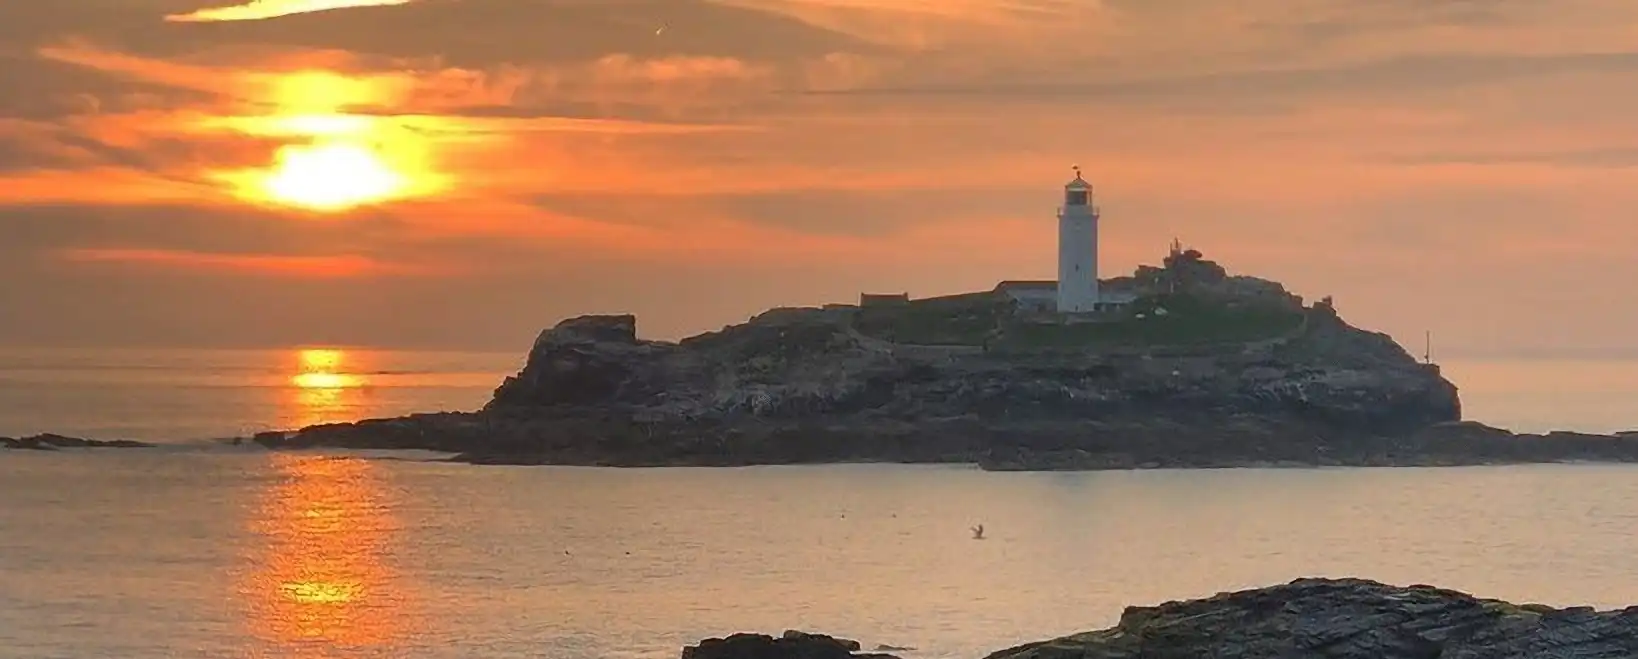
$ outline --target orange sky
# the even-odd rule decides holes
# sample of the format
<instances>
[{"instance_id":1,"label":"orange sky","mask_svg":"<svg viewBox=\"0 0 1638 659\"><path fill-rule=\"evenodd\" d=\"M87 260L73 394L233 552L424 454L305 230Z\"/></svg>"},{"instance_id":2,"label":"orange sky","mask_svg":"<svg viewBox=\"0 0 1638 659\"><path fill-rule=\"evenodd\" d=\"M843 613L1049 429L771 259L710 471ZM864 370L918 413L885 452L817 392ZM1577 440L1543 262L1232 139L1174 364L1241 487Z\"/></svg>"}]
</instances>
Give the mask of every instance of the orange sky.
<instances>
[{"instance_id":1,"label":"orange sky","mask_svg":"<svg viewBox=\"0 0 1638 659\"><path fill-rule=\"evenodd\" d=\"M991 287L998 279L1051 277L1058 188L1078 163L1096 183L1104 206L1104 275L1157 260L1174 235L1239 272L1274 278L1311 297L1333 294L1346 318L1418 346L1426 329L1449 354L1638 353L1638 317L1625 291L1637 276L1634 172L1638 6L1626 0L1495 1L1213 0L263 0L239 7L199 0L61 0L0 6L0 213L0 344L265 346L327 344L520 350L540 327L582 312L637 312L643 334L669 339L735 322L768 307L851 300L862 290L930 295Z\"/></svg>"}]
</instances>

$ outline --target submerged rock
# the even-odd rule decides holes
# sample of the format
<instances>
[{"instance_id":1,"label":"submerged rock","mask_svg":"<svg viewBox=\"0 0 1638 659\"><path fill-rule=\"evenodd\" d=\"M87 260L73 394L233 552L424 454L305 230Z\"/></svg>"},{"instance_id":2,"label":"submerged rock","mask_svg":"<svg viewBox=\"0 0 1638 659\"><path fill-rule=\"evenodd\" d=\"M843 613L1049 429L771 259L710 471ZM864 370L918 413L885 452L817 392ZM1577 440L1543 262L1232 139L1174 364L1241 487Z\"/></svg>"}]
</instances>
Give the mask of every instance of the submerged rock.
<instances>
[{"instance_id":1,"label":"submerged rock","mask_svg":"<svg viewBox=\"0 0 1638 659\"><path fill-rule=\"evenodd\" d=\"M857 641L791 630L787 630L778 638L763 634L739 633L723 638L710 638L683 649L681 659L899 659L893 655L877 653L860 653L861 646Z\"/></svg>"},{"instance_id":2,"label":"submerged rock","mask_svg":"<svg viewBox=\"0 0 1638 659\"><path fill-rule=\"evenodd\" d=\"M1119 659L1146 657L1238 657L1248 659L1520 659L1533 658L1584 659L1638 656L1638 608L1600 613L1586 607L1560 609L1534 604L1517 605L1424 585L1400 587L1362 579L1300 579L1285 585L1220 594L1210 598L1127 608L1116 627L1029 644L991 654L987 659Z\"/></svg>"},{"instance_id":3,"label":"submerged rock","mask_svg":"<svg viewBox=\"0 0 1638 659\"><path fill-rule=\"evenodd\" d=\"M28 450L55 450L63 448L152 448L152 444L131 440L96 440L71 437L47 433L21 438L0 437L0 448Z\"/></svg>"}]
</instances>

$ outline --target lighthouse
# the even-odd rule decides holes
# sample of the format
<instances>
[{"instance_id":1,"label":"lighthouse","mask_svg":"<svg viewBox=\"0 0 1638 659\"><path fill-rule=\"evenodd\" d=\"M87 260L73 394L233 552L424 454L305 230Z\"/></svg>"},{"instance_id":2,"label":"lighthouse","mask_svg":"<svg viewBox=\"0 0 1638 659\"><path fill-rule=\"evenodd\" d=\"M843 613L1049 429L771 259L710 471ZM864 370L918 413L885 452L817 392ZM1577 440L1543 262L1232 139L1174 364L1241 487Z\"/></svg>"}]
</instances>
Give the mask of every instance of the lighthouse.
<instances>
[{"instance_id":1,"label":"lighthouse","mask_svg":"<svg viewBox=\"0 0 1638 659\"><path fill-rule=\"evenodd\" d=\"M1057 310L1061 313L1082 313L1096 310L1099 300L1097 265L1098 261L1098 232L1099 210L1095 203L1091 184L1084 180L1077 165L1074 180L1065 185L1064 202L1059 211Z\"/></svg>"}]
</instances>

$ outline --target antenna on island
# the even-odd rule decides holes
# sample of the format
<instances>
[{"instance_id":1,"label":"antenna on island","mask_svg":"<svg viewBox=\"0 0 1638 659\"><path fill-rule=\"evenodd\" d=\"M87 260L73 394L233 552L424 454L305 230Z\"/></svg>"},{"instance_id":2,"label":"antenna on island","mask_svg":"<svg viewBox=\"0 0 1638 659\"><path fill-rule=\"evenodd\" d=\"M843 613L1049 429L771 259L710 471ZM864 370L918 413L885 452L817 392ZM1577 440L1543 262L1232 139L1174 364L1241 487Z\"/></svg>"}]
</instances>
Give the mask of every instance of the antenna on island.
<instances>
[{"instance_id":1,"label":"antenna on island","mask_svg":"<svg viewBox=\"0 0 1638 659\"><path fill-rule=\"evenodd\" d=\"M1428 364L1432 364L1431 353L1431 330L1425 331L1425 340L1424 363Z\"/></svg>"}]
</instances>

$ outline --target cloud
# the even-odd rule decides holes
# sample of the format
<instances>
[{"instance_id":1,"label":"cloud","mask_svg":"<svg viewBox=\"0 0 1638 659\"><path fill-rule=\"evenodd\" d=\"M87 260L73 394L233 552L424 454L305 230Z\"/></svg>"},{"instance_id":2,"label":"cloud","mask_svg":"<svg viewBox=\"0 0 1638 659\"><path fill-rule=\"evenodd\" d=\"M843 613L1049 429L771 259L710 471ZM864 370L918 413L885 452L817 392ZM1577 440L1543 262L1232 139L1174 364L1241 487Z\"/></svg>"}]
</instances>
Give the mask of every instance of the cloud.
<instances>
[{"instance_id":1,"label":"cloud","mask_svg":"<svg viewBox=\"0 0 1638 659\"><path fill-rule=\"evenodd\" d=\"M424 0L395 5L293 13L260 20L239 20L204 23L163 21L165 15L186 14L204 2L181 0L138 0L107 7L106 12L86 11L87 2L6 4L0 11L0 38L22 43L46 43L71 35L149 57L175 58L261 55L296 52L343 53L364 59L402 61L437 57L445 67L481 68L503 63L530 66L585 62L619 52L644 59L680 56L723 57L790 63L835 52L869 53L880 48L849 35L778 14L698 0Z\"/></svg>"},{"instance_id":2,"label":"cloud","mask_svg":"<svg viewBox=\"0 0 1638 659\"><path fill-rule=\"evenodd\" d=\"M172 14L165 17L166 21L181 22L202 22L260 20L295 14L364 7L392 6L406 4L412 0L250 0L243 4L202 9L184 14Z\"/></svg>"},{"instance_id":3,"label":"cloud","mask_svg":"<svg viewBox=\"0 0 1638 659\"><path fill-rule=\"evenodd\" d=\"M199 270L240 274L323 279L363 277L385 275L432 274L422 268L384 262L358 255L328 256L293 256L289 255L208 253L158 249L116 248L105 249L83 248L63 251L60 256L71 263L89 263L134 264L194 271Z\"/></svg>"},{"instance_id":4,"label":"cloud","mask_svg":"<svg viewBox=\"0 0 1638 659\"><path fill-rule=\"evenodd\" d=\"M1497 258L1523 261L1486 285L1515 291L1579 251L1602 257L1628 237L1610 219L1634 202L1622 133L1638 101L1621 83L1638 64L1622 31L1638 11L1608 0L1359 3L1342 0L1112 0L1077 2L1038 0L432 0L354 9L339 3L254 5L259 20L177 21L211 3L198 0L0 3L0 64L13 92L0 102L0 275L60 293L0 292L0 304L95 327L127 314L154 336L184 336L167 313L265 341L319 330L254 315L253 303L303 305L382 341L455 341L528 334L559 315L595 310L642 312L645 330L670 336L722 324L764 306L850 299L861 289L941 293L992 285L996 278L1050 276L1055 205L1072 163L1091 173L1105 207L1105 262L1118 271L1155 257L1178 235L1243 271L1281 276L1308 293L1339 292L1372 323L1411 325L1404 289L1458 290L1414 281L1436 276L1467 282ZM347 192L378 164L424 184L334 212L304 210L269 196L268 175L296 171L309 199ZM209 295L232 309L191 309L179 302ZM436 296L457 313L408 314ZM55 337L43 320L5 336ZM54 299L67 295L108 307L93 314ZM1506 305L1499 293L1473 305Z\"/></svg>"},{"instance_id":5,"label":"cloud","mask_svg":"<svg viewBox=\"0 0 1638 659\"><path fill-rule=\"evenodd\" d=\"M1524 165L1544 165L1575 168L1622 169L1638 168L1638 147L1600 147L1596 148L1530 152L1490 152L1440 153L1395 157L1389 161L1410 165L1449 165L1453 164L1491 166Z\"/></svg>"},{"instance_id":6,"label":"cloud","mask_svg":"<svg viewBox=\"0 0 1638 659\"><path fill-rule=\"evenodd\" d=\"M535 88L566 89L577 80L609 97L642 82L672 90L702 83L693 93L710 93L713 79L752 79L758 74L734 60L684 59L640 61L624 56L603 58L572 71L534 72L502 68L492 73L450 69L340 73L275 63L256 69L158 60L73 43L41 49L41 56L136 81L207 94L215 100L163 111L91 112L58 119L55 125L35 122L0 127L0 137L26 144L36 164L74 154L95 163L75 173L43 171L15 178L0 197L0 203L56 202L79 199L89 204L167 203L190 198L202 204L222 201L220 182L228 182L234 194L255 199L277 191L263 185L265 167L370 149L409 181L401 196L426 196L448 190L447 175L436 171L440 160L475 162L529 149L529 142L551 134L583 134L597 136L685 135L754 130L756 126L555 115L527 108L525 95ZM93 178L108 180L109 186L89 187L70 183ZM466 188L494 193L494 187L476 179ZM168 187L174 194L143 194L142 187Z\"/></svg>"},{"instance_id":7,"label":"cloud","mask_svg":"<svg viewBox=\"0 0 1638 659\"><path fill-rule=\"evenodd\" d=\"M1361 96L1450 90L1454 87L1479 85L1548 76L1588 73L1627 74L1638 69L1638 51L1572 52L1549 55L1464 55L1410 56L1338 66L1266 68L1120 80L1007 81L988 80L977 83L887 86L806 90L797 93L809 95L926 97L945 101L976 98L995 104L1058 102L1075 99L1114 102L1182 101L1197 103L1279 95L1313 99L1318 96Z\"/></svg>"},{"instance_id":8,"label":"cloud","mask_svg":"<svg viewBox=\"0 0 1638 659\"><path fill-rule=\"evenodd\" d=\"M747 8L790 16L810 25L851 35L880 45L917 51L971 44L1046 38L1078 31L1084 37L1088 28L1104 17L1103 4L1097 0L1066 2L1059 0L1014 0L999 2L992 0L717 0L720 4Z\"/></svg>"}]
</instances>

